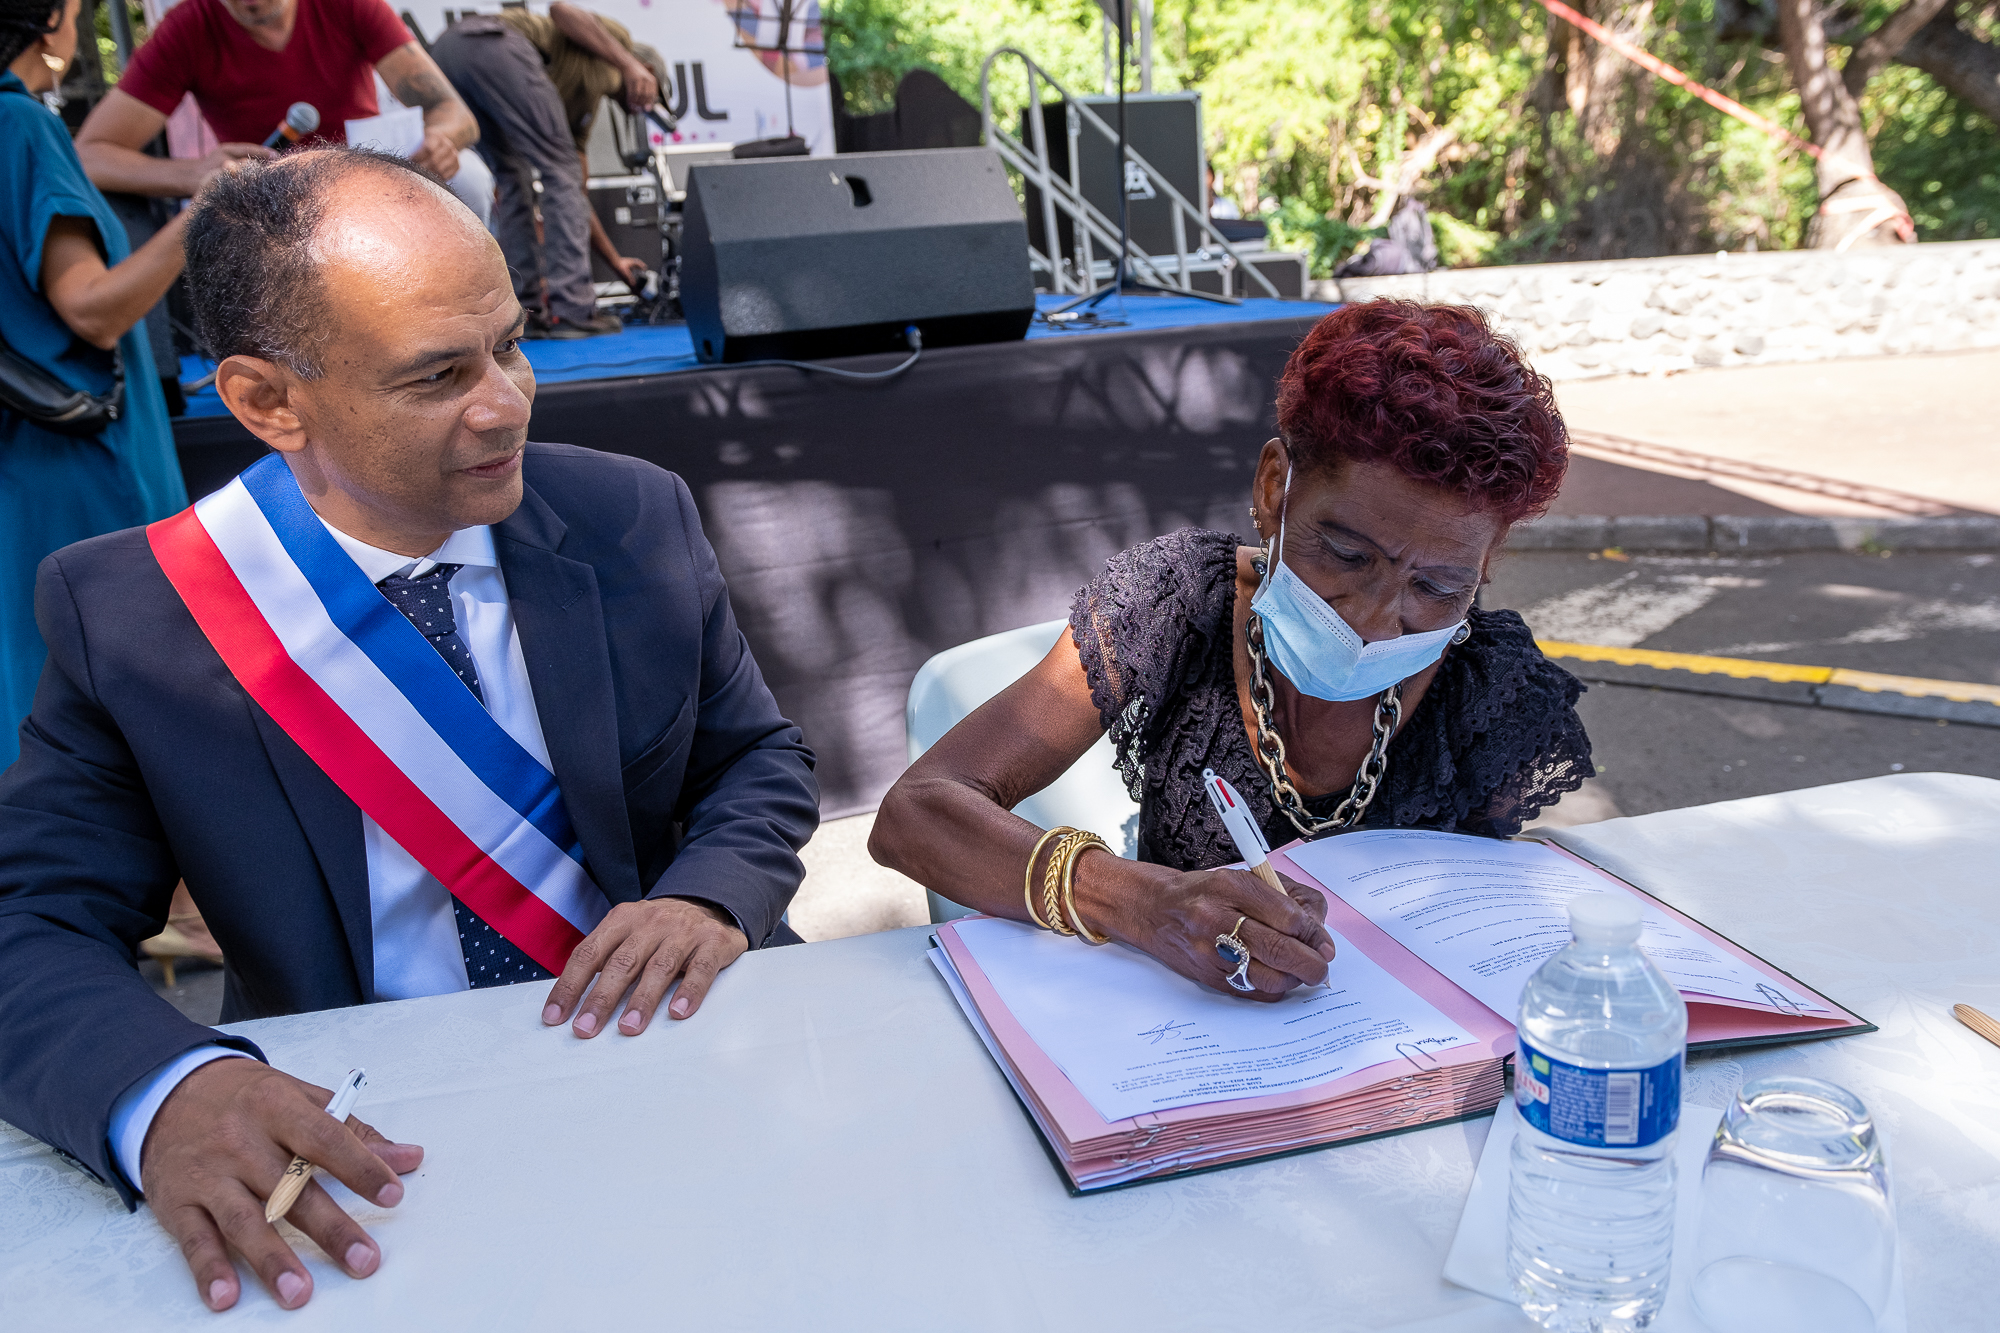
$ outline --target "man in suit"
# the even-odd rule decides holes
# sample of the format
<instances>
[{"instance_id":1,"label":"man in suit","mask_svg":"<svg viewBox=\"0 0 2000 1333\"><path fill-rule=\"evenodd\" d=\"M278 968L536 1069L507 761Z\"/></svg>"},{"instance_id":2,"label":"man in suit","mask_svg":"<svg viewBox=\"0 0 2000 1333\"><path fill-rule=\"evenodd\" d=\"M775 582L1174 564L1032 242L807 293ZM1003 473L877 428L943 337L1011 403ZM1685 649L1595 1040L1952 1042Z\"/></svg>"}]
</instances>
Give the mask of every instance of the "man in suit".
<instances>
[{"instance_id":1,"label":"man in suit","mask_svg":"<svg viewBox=\"0 0 2000 1333\"><path fill-rule=\"evenodd\" d=\"M0 1117L50 1142L126 1198L142 1194L180 1244L205 1304L223 1310L240 1295L234 1248L288 1308L310 1298L311 1274L263 1217L263 1203L295 1151L382 1207L396 1204L423 1151L323 1113L328 1093L265 1065L253 1044L184 1020L140 978L132 961L183 876L228 958L223 1018L234 1021L555 975L542 1022L591 1039L631 992L618 1031L637 1037L676 981L671 1017L691 1017L717 974L746 949L797 940L779 920L803 873L796 853L817 825L812 757L761 681L684 483L641 461L525 440L535 380L518 346L524 316L497 245L453 197L400 161L336 147L230 174L197 201L187 237L198 319L221 360L217 388L237 418L277 452L191 512L59 550L40 567L36 609L51 654L13 767L0 777ZM314 1184L289 1218L356 1278L380 1265L377 1244ZM415 736L439 756L470 755L462 778L425 778L403 755ZM378 684L325 667L320 650L387 662ZM341 614L359 615L347 629L299 640L287 617ZM546 874L522 871L519 848L540 838ZM467 808L501 819L508 837L492 839ZM281 644L258 671L243 654ZM489 759L514 776L480 783ZM438 838L477 851L440 857Z\"/></svg>"}]
</instances>

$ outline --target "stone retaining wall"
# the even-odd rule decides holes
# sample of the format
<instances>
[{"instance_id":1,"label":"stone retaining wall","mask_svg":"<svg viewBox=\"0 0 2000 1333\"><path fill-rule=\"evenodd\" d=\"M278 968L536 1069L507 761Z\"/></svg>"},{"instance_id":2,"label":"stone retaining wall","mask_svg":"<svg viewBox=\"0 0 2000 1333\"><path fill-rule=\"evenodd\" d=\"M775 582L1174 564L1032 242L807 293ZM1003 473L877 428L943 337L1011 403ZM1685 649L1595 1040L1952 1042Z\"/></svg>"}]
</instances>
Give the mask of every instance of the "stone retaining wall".
<instances>
[{"instance_id":1,"label":"stone retaining wall","mask_svg":"<svg viewBox=\"0 0 2000 1333\"><path fill-rule=\"evenodd\" d=\"M1845 253L1793 251L1448 270L1427 274L1317 282L1312 293L1317 299L1356 301L1386 296L1479 305L1528 351L1539 370L1554 380L2000 346L2000 240L1861 248Z\"/></svg>"}]
</instances>

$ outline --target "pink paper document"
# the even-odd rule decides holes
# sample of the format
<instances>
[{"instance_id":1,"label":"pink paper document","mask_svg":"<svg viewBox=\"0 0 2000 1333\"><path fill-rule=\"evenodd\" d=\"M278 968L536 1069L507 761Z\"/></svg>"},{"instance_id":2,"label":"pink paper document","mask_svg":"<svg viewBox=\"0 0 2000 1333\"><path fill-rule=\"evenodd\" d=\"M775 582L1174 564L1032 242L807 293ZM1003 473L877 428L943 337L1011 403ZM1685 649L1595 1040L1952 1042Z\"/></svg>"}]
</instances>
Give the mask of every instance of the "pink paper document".
<instances>
[{"instance_id":1,"label":"pink paper document","mask_svg":"<svg viewBox=\"0 0 2000 1333\"><path fill-rule=\"evenodd\" d=\"M1091 1190L1390 1133L1489 1112L1500 1098L1515 1039L1511 1020L1524 979L1567 939L1565 903L1582 892L1628 892L1643 902L1649 949L1690 1001L1690 1046L1752 1045L1872 1031L1872 1026L1773 966L1668 906L1556 847L1391 829L1285 846L1271 857L1280 874L1323 891L1338 952L1324 986L1302 988L1274 1006L1200 988L1144 955L1115 944L1093 949L1013 921L974 917L939 926L933 961L1022 1102L1073 1190Z\"/></svg>"},{"instance_id":2,"label":"pink paper document","mask_svg":"<svg viewBox=\"0 0 2000 1333\"><path fill-rule=\"evenodd\" d=\"M1344 979L1272 1006L1213 993L1118 945L1092 950L1012 922L970 917L939 927L940 969L1021 1099L1073 1188L1085 1191L1490 1112L1503 1091L1503 1059L1512 1048L1512 1028L1403 952L1363 918L1340 921L1338 946L1349 963ZM1218 1046L1204 1066L1190 1059L1155 1057L1151 1074L1126 1054L1157 1035L1163 1047L1190 1021L1210 1038L1187 1046ZM1077 1080L1030 1033L1028 1022L1045 1032L1065 1018L1070 1027L1094 1030L1088 1038L1054 1038ZM1106 981L1134 984L1148 1003L1100 1013ZM1021 937L1064 947L1018 967ZM998 986L980 963L981 946L1000 974ZM1159 1103L1152 1109L1133 1109L1141 1099ZM1085 1088L1106 1099L1101 1111Z\"/></svg>"},{"instance_id":3,"label":"pink paper document","mask_svg":"<svg viewBox=\"0 0 2000 1333\"><path fill-rule=\"evenodd\" d=\"M953 932L1027 1034L1106 1121L1323 1085L1366 1068L1478 1044L1473 1036L1336 934L1345 963L1327 985L1300 988L1277 1004L1252 1004L1196 986L1139 952L1114 944L1080 959L1074 942L1017 922L981 917L960 922Z\"/></svg>"}]
</instances>

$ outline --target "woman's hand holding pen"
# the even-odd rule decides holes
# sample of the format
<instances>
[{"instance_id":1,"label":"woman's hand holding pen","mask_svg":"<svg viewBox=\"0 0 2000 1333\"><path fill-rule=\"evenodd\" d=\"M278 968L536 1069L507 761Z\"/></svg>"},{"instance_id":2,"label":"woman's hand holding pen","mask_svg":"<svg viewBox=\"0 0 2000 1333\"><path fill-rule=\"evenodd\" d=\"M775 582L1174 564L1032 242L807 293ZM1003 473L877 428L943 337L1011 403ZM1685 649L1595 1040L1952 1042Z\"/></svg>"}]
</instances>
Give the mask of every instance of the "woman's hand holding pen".
<instances>
[{"instance_id":1,"label":"woman's hand holding pen","mask_svg":"<svg viewBox=\"0 0 2000 1333\"><path fill-rule=\"evenodd\" d=\"M265 1215L264 1200L273 1192L294 1155L302 1156L361 1196L384 1208L396 1206L405 1191L397 1176L417 1169L424 1157L421 1146L393 1143L356 1118L339 1123L325 1112L330 1093L251 1059L218 1059L193 1071L169 1094L151 1124L141 1155L142 1186L156 1217L178 1243L205 1304L218 1312L236 1304L241 1287L229 1250L240 1252L284 1308L299 1308L312 1294L311 1274ZM307 1185L288 1218L353 1277L367 1277L380 1265L381 1253L374 1241L316 1181Z\"/></svg>"},{"instance_id":2,"label":"woman's hand holding pen","mask_svg":"<svg viewBox=\"0 0 2000 1333\"><path fill-rule=\"evenodd\" d=\"M1336 948L1324 924L1326 901L1319 892L1287 880L1284 898L1247 870L1213 870L1186 872L1099 855L1078 862L1077 902L1087 924L1153 956L1184 977L1227 995L1273 1002L1299 986L1323 983ZM1255 990L1238 993L1225 983L1231 969L1217 954L1215 939L1234 930L1253 955L1247 975Z\"/></svg>"}]
</instances>

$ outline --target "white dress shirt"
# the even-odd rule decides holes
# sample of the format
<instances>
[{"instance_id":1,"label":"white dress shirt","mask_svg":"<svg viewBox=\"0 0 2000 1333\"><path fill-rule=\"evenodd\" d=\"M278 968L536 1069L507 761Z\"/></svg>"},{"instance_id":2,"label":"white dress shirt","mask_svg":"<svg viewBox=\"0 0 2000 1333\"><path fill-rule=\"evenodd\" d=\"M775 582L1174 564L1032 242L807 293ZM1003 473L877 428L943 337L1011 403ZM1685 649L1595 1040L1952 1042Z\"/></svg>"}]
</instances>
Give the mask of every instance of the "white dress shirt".
<instances>
[{"instance_id":1,"label":"white dress shirt","mask_svg":"<svg viewBox=\"0 0 2000 1333\"><path fill-rule=\"evenodd\" d=\"M488 712L526 751L546 767L551 766L491 528L483 526L459 530L432 554L417 559L372 547L327 525L327 530L373 583L393 575L417 578L439 563L461 565L448 584L458 632L471 653ZM469 989L451 898L444 886L366 815L362 815L372 926L375 998L394 1001ZM210 1044L184 1053L123 1093L112 1109L108 1131L114 1156L130 1182L138 1187L141 1149L151 1121L168 1094L190 1072L211 1060L243 1054Z\"/></svg>"}]
</instances>

